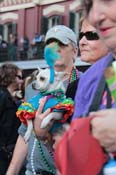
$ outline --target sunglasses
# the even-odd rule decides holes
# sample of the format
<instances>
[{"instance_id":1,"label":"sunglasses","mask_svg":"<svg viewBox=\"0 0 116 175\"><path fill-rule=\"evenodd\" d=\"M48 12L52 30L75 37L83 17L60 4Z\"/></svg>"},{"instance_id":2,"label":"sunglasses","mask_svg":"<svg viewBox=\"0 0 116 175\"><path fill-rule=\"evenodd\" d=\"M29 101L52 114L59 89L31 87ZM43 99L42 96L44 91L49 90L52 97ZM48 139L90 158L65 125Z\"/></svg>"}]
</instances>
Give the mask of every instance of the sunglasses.
<instances>
[{"instance_id":1,"label":"sunglasses","mask_svg":"<svg viewBox=\"0 0 116 175\"><path fill-rule=\"evenodd\" d=\"M20 75L16 75L16 77L17 77L21 80L23 80L23 77Z\"/></svg>"},{"instance_id":2,"label":"sunglasses","mask_svg":"<svg viewBox=\"0 0 116 175\"><path fill-rule=\"evenodd\" d=\"M99 40L99 37L97 33L93 31L89 31L87 32L83 33L85 32L80 32L79 36L79 40L80 40L85 36L87 40L91 41L95 40Z\"/></svg>"}]
</instances>

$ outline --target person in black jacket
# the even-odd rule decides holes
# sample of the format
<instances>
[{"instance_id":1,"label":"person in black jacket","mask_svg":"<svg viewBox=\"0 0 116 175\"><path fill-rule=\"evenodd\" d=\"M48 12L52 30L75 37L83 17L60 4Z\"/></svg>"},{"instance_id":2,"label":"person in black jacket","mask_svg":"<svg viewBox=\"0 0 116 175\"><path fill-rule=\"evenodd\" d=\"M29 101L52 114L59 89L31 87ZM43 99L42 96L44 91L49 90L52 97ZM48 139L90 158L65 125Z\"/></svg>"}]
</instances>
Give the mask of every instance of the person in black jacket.
<instances>
[{"instance_id":1,"label":"person in black jacket","mask_svg":"<svg viewBox=\"0 0 116 175\"><path fill-rule=\"evenodd\" d=\"M22 74L22 70L20 69L15 65L8 63L4 63L0 68L0 175L5 175L7 169L12 156L12 154L15 144L18 135L17 131L20 124L20 122L18 118L16 116L17 106L18 108L16 98L14 97L14 93L15 91L20 89L23 82Z\"/></svg>"}]
</instances>

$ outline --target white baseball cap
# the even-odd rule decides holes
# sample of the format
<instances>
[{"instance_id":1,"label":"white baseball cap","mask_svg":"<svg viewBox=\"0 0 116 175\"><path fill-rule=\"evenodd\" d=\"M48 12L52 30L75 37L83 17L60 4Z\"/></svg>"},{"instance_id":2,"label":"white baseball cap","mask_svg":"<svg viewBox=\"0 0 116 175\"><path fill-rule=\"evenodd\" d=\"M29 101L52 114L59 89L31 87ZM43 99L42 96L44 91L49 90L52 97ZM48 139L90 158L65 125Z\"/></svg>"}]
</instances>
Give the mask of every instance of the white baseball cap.
<instances>
[{"instance_id":1,"label":"white baseball cap","mask_svg":"<svg viewBox=\"0 0 116 175\"><path fill-rule=\"evenodd\" d=\"M45 40L46 44L50 39L56 39L65 45L69 45L67 44L72 43L76 46L77 46L77 40L76 35L69 27L62 25L57 25L49 29L47 33L46 32Z\"/></svg>"}]
</instances>

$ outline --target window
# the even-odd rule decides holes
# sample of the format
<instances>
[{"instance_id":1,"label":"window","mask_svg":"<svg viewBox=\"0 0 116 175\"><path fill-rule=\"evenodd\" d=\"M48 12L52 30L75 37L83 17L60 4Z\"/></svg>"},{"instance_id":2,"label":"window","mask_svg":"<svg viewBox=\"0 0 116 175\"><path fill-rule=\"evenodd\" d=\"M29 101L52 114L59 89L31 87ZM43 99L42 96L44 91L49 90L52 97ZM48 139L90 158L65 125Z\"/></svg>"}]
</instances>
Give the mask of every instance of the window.
<instances>
[{"instance_id":1,"label":"window","mask_svg":"<svg viewBox=\"0 0 116 175\"><path fill-rule=\"evenodd\" d=\"M77 35L77 39L78 37L80 28L79 23L80 25L80 19L82 15L82 12L81 11L74 13L75 12L70 12L69 17L69 26Z\"/></svg>"},{"instance_id":2,"label":"window","mask_svg":"<svg viewBox=\"0 0 116 175\"><path fill-rule=\"evenodd\" d=\"M55 16L51 16L48 20L48 28L51 28L53 26L58 25L62 23L62 16L56 15Z\"/></svg>"}]
</instances>

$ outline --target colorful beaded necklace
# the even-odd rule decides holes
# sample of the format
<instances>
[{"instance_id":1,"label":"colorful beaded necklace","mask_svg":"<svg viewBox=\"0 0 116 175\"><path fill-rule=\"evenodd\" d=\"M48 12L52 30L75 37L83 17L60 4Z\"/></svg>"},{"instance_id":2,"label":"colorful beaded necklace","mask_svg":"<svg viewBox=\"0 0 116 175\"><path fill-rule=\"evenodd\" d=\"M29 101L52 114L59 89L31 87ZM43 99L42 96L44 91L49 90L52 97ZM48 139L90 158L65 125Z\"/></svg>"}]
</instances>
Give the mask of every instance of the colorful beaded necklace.
<instances>
[{"instance_id":1,"label":"colorful beaded necklace","mask_svg":"<svg viewBox=\"0 0 116 175\"><path fill-rule=\"evenodd\" d=\"M38 147L41 154L41 157L48 170L48 172L53 173L51 174L55 174L55 172L49 164L46 158L43 150L41 145L41 141L39 139L38 141L37 144L38 142ZM53 158L53 153L51 152L49 152L51 155Z\"/></svg>"},{"instance_id":2,"label":"colorful beaded necklace","mask_svg":"<svg viewBox=\"0 0 116 175\"><path fill-rule=\"evenodd\" d=\"M51 174L55 174L54 168L53 170L52 168L49 164L45 156L44 152L42 148L42 145L40 144L42 144L40 140L37 140L37 138L34 138L34 143L32 148L31 157L30 156L31 162L31 166L33 175L36 175L36 171L34 166L34 162L33 157L34 159L34 153L36 145L38 145L38 148L41 155L42 161L43 161L45 166L46 166L48 172L53 173ZM50 151L49 152L51 156L52 157L53 157L53 153L54 152Z\"/></svg>"},{"instance_id":3,"label":"colorful beaded necklace","mask_svg":"<svg viewBox=\"0 0 116 175\"><path fill-rule=\"evenodd\" d=\"M76 69L75 65L72 69L72 70L70 74L69 83L70 83L78 79L79 77L79 73L78 69Z\"/></svg>"}]
</instances>

